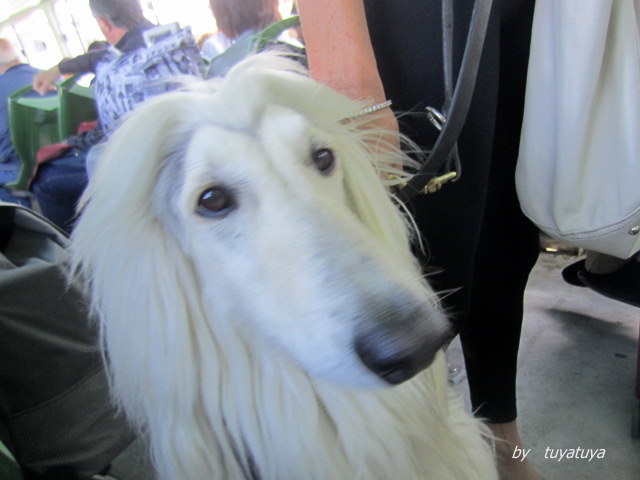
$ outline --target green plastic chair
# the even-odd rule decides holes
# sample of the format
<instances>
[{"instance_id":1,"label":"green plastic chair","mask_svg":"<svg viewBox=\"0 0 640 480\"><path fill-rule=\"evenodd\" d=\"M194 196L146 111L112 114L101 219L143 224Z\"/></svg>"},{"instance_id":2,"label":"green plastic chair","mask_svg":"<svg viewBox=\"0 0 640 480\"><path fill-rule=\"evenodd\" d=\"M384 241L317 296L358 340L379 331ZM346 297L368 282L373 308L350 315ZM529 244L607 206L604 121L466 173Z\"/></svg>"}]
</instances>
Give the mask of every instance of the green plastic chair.
<instances>
[{"instance_id":1,"label":"green plastic chair","mask_svg":"<svg viewBox=\"0 0 640 480\"><path fill-rule=\"evenodd\" d=\"M265 48L270 43L274 41L285 31L291 28L295 28L301 26L299 15L293 15L293 16L283 19L267 27L262 31L257 33L253 38L254 51L259 51Z\"/></svg>"},{"instance_id":2,"label":"green plastic chair","mask_svg":"<svg viewBox=\"0 0 640 480\"><path fill-rule=\"evenodd\" d=\"M9 451L1 441L0 443L0 479L5 480L23 480L24 478L22 471L20 467L14 458Z\"/></svg>"},{"instance_id":3,"label":"green plastic chair","mask_svg":"<svg viewBox=\"0 0 640 480\"><path fill-rule=\"evenodd\" d=\"M65 139L71 135L77 134L78 126L83 122L96 120L98 118L95 103L94 93L92 88L78 85L78 80L85 75L82 74L71 77L58 86L59 106L59 110L58 114L59 122L59 134L61 139Z\"/></svg>"},{"instance_id":4,"label":"green plastic chair","mask_svg":"<svg viewBox=\"0 0 640 480\"><path fill-rule=\"evenodd\" d=\"M36 155L40 147L60 142L59 119L58 120L59 100L58 95L54 93L45 96L41 96L32 90L32 86L28 85L17 90L9 96L8 105L11 138L15 149L22 162L21 170L18 179L14 182L6 184L5 187L14 190L28 190L28 184L36 165Z\"/></svg>"}]
</instances>

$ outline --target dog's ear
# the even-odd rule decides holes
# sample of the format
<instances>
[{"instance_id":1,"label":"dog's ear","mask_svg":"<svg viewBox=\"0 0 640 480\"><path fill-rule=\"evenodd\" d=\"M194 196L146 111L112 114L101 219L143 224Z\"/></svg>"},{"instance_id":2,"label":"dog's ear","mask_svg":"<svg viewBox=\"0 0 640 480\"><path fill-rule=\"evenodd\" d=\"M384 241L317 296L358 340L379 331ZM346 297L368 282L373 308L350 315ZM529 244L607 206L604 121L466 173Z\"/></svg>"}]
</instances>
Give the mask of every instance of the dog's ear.
<instances>
[{"instance_id":1,"label":"dog's ear","mask_svg":"<svg viewBox=\"0 0 640 480\"><path fill-rule=\"evenodd\" d=\"M102 339L108 351L110 368L117 380L114 385L117 396L126 399L128 413L136 419L145 417L135 410L147 408L149 395L164 396L167 392L155 391L170 377L175 389L194 388L195 380L182 372L195 372L187 364L194 362L194 333L190 322L203 321L199 299L193 298L198 290L193 268L172 236L167 235L154 209L153 194L156 182L163 165L168 132L180 127L181 113L177 107L181 102L168 99L140 110L123 124L109 143L97 172L85 194L79 221L72 235L71 251L72 269L85 279L92 305L98 314L101 322Z\"/></svg>"},{"instance_id":2,"label":"dog's ear","mask_svg":"<svg viewBox=\"0 0 640 480\"><path fill-rule=\"evenodd\" d=\"M211 359L222 357L210 323L213 313L203 311L201 291L193 266L172 235L168 234L154 209L153 192L164 161L168 133L185 128L181 111L182 99L175 101L170 98L140 109L116 133L101 160L102 164L86 193L79 221L72 235L72 270L83 279L100 322L101 340L106 353L114 396L132 422L162 441L156 443L156 462L163 471L176 472L168 478L186 478L181 459L189 458L190 474L204 479L213 470L228 478L241 478L241 470L225 472L225 458L234 458L233 448L227 440L213 436L207 428L208 422L224 424L220 411L208 412L205 418L200 400L204 386L213 398L220 397L221 379L211 373L217 366L202 363L202 351ZM201 105L198 93L194 100ZM205 443L212 448L201 448Z\"/></svg>"}]
</instances>

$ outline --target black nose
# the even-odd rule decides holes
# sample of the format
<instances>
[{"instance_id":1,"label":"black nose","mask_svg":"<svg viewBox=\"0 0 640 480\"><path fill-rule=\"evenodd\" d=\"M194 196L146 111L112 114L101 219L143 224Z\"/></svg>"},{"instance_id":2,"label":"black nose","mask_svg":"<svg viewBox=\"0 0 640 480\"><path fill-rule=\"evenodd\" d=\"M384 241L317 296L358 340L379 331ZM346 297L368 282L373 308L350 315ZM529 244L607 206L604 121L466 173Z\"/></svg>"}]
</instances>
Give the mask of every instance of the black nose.
<instances>
[{"instance_id":1,"label":"black nose","mask_svg":"<svg viewBox=\"0 0 640 480\"><path fill-rule=\"evenodd\" d=\"M423 319L412 319L403 321L388 320L372 326L368 326L356 335L354 342L354 347L359 357L368 369L390 384L399 384L411 378L431 364L437 352L448 341L452 338L452 332L446 321L439 322L444 326L435 327Z\"/></svg>"}]
</instances>

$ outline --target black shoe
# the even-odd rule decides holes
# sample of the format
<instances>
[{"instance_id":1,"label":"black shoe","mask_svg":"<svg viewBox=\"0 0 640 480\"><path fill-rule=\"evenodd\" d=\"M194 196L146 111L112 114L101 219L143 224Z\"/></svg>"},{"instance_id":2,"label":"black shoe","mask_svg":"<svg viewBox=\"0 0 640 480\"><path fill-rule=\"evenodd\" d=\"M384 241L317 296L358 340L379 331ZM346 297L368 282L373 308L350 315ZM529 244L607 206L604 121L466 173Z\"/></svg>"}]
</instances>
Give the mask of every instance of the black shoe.
<instances>
[{"instance_id":1,"label":"black shoe","mask_svg":"<svg viewBox=\"0 0 640 480\"><path fill-rule=\"evenodd\" d=\"M608 297L628 304L633 306L640 307L640 263L635 258L631 258L625 265L615 272L607 274L594 274L582 269L577 272L577 277L582 283L598 293Z\"/></svg>"},{"instance_id":2,"label":"black shoe","mask_svg":"<svg viewBox=\"0 0 640 480\"><path fill-rule=\"evenodd\" d=\"M572 285L582 287L586 287L586 286L579 277L579 272L586 272L585 267L585 258L579 261L568 266L563 269L561 273L564 280L568 283Z\"/></svg>"}]
</instances>

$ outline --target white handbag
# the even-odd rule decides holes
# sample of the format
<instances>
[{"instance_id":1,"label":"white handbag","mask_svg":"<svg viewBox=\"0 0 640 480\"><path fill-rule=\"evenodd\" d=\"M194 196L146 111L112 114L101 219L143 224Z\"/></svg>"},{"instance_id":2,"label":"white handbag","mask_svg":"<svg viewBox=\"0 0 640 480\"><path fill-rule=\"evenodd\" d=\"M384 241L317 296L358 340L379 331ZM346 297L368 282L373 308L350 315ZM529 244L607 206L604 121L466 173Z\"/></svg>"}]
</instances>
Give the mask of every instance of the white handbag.
<instances>
[{"instance_id":1,"label":"white handbag","mask_svg":"<svg viewBox=\"0 0 640 480\"><path fill-rule=\"evenodd\" d=\"M640 249L640 53L639 24L640 0L537 0L534 18L522 135L516 174L516 184L522 210L544 232L568 244L626 259Z\"/></svg>"}]
</instances>

